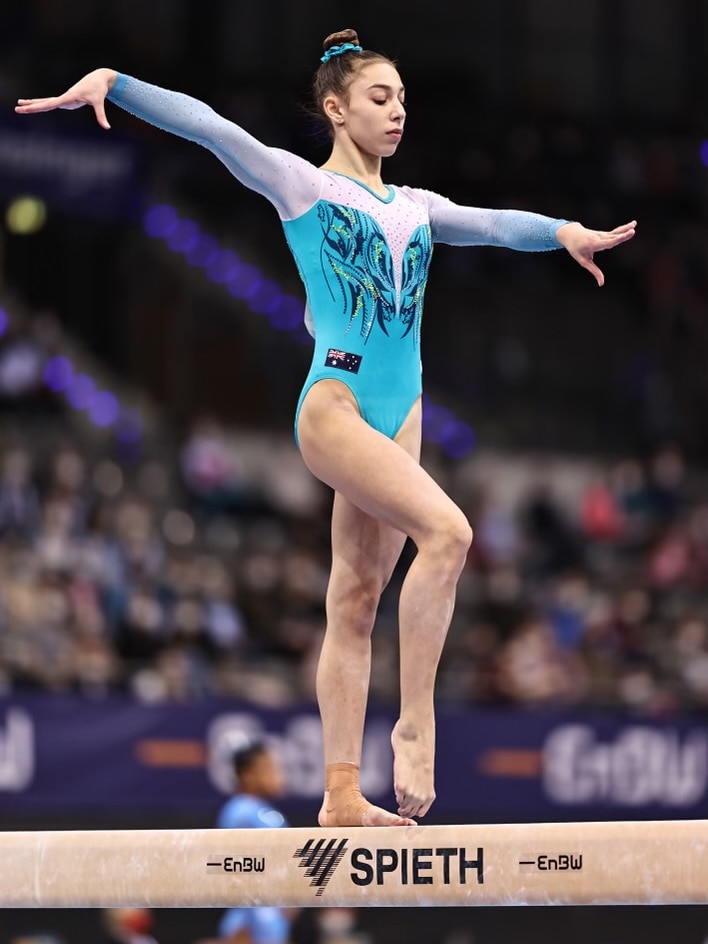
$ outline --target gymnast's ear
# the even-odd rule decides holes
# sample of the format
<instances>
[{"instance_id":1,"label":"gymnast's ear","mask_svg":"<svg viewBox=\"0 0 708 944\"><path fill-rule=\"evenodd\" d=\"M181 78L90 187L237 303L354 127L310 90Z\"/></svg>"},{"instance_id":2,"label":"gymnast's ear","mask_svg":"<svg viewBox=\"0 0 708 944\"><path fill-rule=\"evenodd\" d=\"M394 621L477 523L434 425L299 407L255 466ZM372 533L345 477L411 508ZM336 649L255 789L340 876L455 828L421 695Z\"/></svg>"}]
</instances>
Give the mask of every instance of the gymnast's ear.
<instances>
[{"instance_id":1,"label":"gymnast's ear","mask_svg":"<svg viewBox=\"0 0 708 944\"><path fill-rule=\"evenodd\" d=\"M342 103L340 98L333 93L329 93L322 101L322 109L326 118L334 125L342 125L344 118L342 111Z\"/></svg>"}]
</instances>

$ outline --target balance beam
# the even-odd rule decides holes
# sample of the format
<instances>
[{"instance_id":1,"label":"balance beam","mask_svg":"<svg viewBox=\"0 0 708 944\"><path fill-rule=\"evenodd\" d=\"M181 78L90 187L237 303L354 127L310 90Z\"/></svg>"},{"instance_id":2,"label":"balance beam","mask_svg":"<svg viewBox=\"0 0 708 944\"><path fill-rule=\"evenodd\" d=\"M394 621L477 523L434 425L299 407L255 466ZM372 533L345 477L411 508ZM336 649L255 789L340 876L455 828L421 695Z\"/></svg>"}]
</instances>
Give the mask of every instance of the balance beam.
<instances>
[{"instance_id":1,"label":"balance beam","mask_svg":"<svg viewBox=\"0 0 708 944\"><path fill-rule=\"evenodd\" d=\"M231 829L13 832L0 833L0 908L136 907L167 908L248 906L462 906L656 904L704 904L708 902L708 821L672 821L436 826L332 829L308 828L236 830Z\"/></svg>"}]
</instances>

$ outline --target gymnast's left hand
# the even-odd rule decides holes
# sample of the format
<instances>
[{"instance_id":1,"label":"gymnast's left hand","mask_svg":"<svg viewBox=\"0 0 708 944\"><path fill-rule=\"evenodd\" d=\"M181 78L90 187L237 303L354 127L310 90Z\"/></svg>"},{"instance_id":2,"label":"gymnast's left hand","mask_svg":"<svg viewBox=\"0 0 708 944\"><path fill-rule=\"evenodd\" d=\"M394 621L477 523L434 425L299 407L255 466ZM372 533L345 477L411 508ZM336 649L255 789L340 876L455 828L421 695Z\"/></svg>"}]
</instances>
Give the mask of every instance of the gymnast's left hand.
<instances>
[{"instance_id":1,"label":"gymnast's left hand","mask_svg":"<svg viewBox=\"0 0 708 944\"><path fill-rule=\"evenodd\" d=\"M601 288L604 284L604 275L594 261L594 253L613 248L629 240L634 236L637 222L635 220L609 231L600 231L588 229L576 222L565 224L558 229L556 235L557 240L581 266L589 271L595 278Z\"/></svg>"}]
</instances>

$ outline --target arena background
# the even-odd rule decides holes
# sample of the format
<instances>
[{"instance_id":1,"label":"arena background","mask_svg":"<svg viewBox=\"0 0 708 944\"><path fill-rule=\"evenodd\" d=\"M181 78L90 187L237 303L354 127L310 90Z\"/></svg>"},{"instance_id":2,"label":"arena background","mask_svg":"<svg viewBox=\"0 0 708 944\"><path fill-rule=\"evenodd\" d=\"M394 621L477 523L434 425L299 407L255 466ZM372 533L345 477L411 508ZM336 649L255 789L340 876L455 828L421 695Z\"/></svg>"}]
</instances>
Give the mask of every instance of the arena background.
<instances>
[{"instance_id":1,"label":"arena background","mask_svg":"<svg viewBox=\"0 0 708 944\"><path fill-rule=\"evenodd\" d=\"M220 773L225 732L246 724L263 728L282 749L292 786L283 806L294 825L314 822L319 767L311 680L322 628L329 497L304 471L292 442L292 416L309 357L300 283L273 209L236 183L212 155L110 108L111 133L100 130L87 110L19 119L12 110L16 98L57 94L93 67L105 65L201 98L267 142L321 162L327 150L305 106L325 34L352 25L366 45L398 59L408 92L406 141L387 167L387 179L438 191L461 203L530 209L604 229L637 218L636 240L598 260L608 280L602 290L565 255L436 247L424 316L425 463L468 513L477 533L440 677L441 751L434 822L594 818L704 817L708 811L708 468L708 241L708 7L703 0L503 0L458 4L293 2L5 0L0 8L0 684L0 822L3 828L210 826L227 787ZM353 941L480 944L501 939L701 943L708 939L707 908L362 910ZM396 697L395 579L377 625L367 777L385 800L388 763L385 732ZM0 911L0 943L100 941L102 916L93 912L27 913ZM188 944L215 931L215 913L156 912L154 934L160 944ZM296 940L331 940L310 914L296 926Z\"/></svg>"}]
</instances>

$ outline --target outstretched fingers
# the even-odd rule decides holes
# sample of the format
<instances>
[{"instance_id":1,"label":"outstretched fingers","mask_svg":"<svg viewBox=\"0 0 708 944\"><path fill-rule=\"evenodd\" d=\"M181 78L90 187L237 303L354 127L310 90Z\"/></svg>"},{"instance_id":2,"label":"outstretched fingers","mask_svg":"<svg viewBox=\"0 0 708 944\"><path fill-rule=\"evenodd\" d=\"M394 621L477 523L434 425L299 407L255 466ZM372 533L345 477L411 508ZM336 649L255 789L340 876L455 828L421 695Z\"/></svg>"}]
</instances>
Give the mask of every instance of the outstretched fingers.
<instances>
[{"instance_id":1,"label":"outstretched fingers","mask_svg":"<svg viewBox=\"0 0 708 944\"><path fill-rule=\"evenodd\" d=\"M631 239L635 235L636 227L636 220L634 222L617 227L611 231L607 232L602 232L597 234L600 238L600 243L594 248L599 251L612 248Z\"/></svg>"},{"instance_id":2,"label":"outstretched fingers","mask_svg":"<svg viewBox=\"0 0 708 944\"><path fill-rule=\"evenodd\" d=\"M585 231L585 237L577 246L568 248L574 259L585 269L593 275L599 287L603 286L605 281L604 274L594 261L594 253L613 248L631 239L635 235L636 221L632 221L609 231Z\"/></svg>"},{"instance_id":3,"label":"outstretched fingers","mask_svg":"<svg viewBox=\"0 0 708 944\"><path fill-rule=\"evenodd\" d=\"M587 258L583 257L579 261L582 267L592 274L596 281L599 287L603 287L605 280L604 274L594 262L592 257Z\"/></svg>"},{"instance_id":4,"label":"outstretched fingers","mask_svg":"<svg viewBox=\"0 0 708 944\"><path fill-rule=\"evenodd\" d=\"M31 114L49 111L59 107L57 97L50 97L48 98L26 99L19 99L14 111L20 114Z\"/></svg>"},{"instance_id":5,"label":"outstretched fingers","mask_svg":"<svg viewBox=\"0 0 708 944\"><path fill-rule=\"evenodd\" d=\"M633 233L636 228L637 224L637 220L633 220L629 222L616 227L609 232L612 234L616 234L630 231Z\"/></svg>"},{"instance_id":6,"label":"outstretched fingers","mask_svg":"<svg viewBox=\"0 0 708 944\"><path fill-rule=\"evenodd\" d=\"M99 125L109 131L110 125L106 117L105 106L105 94L96 94L94 89L78 91L76 87L58 96L29 99L19 99L15 108L16 113L29 115L46 112L58 109L73 110L88 105L92 107Z\"/></svg>"}]
</instances>

